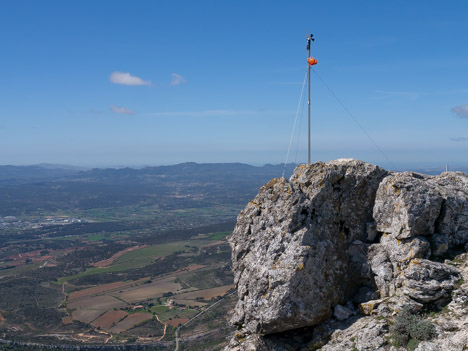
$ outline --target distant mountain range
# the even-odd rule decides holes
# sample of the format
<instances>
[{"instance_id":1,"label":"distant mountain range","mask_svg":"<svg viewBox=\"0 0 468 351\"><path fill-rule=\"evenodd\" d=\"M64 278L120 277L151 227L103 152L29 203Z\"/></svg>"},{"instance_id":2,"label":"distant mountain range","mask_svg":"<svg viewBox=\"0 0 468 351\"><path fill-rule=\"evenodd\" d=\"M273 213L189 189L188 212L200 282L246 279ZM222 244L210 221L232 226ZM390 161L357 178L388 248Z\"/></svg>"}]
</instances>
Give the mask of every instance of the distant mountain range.
<instances>
[{"instance_id":1,"label":"distant mountain range","mask_svg":"<svg viewBox=\"0 0 468 351\"><path fill-rule=\"evenodd\" d=\"M0 166L0 184L8 184L29 182L64 177L74 175L86 169L83 168L65 165L41 164L36 165L18 166L4 165Z\"/></svg>"},{"instance_id":2,"label":"distant mountain range","mask_svg":"<svg viewBox=\"0 0 468 351\"><path fill-rule=\"evenodd\" d=\"M266 179L280 177L284 169L284 164L274 165L268 164L259 167L241 163L200 163L189 162L174 165L137 168L89 168L58 164L43 163L35 165L22 166L0 165L0 185L11 184L19 184L42 181L67 180L107 181L114 183L124 182L143 183L159 178L171 177L180 181L187 177L192 180L197 178L204 179L227 179L231 178L237 180L243 179L247 180L253 177L258 177ZM407 170L432 175L437 175L446 170L441 168L408 168ZM293 164L287 164L284 175L289 176L297 165ZM454 171L461 171L468 173L468 168L450 169Z\"/></svg>"},{"instance_id":3,"label":"distant mountain range","mask_svg":"<svg viewBox=\"0 0 468 351\"><path fill-rule=\"evenodd\" d=\"M43 210L50 213L59 209L84 211L99 208L111 208L135 206L139 207L156 206L162 210L224 206L240 208L252 197L256 194L261 186L273 178L281 177L285 165L267 165L259 167L238 163L219 163L209 164L183 163L178 165L168 166L148 167L140 169L126 168L115 169L111 168L84 170L65 168L45 168L38 165L21 167L15 166L0 166L0 216L38 213ZM285 176L289 177L296 165L290 163L285 170Z\"/></svg>"},{"instance_id":4,"label":"distant mountain range","mask_svg":"<svg viewBox=\"0 0 468 351\"><path fill-rule=\"evenodd\" d=\"M42 181L52 181L61 180L78 181L82 180L91 181L105 181L113 183L127 182L138 183L145 183L150 182L158 178L162 179L167 177L174 178L180 181L187 177L192 180L198 178L205 180L210 179L250 179L253 177L268 178L280 177L283 171L284 165L272 165L268 164L260 167L239 163L206 163L200 164L191 162L174 165L166 166L147 167L138 169L128 167L124 168L99 168L89 169L67 165L43 164L24 166L12 166L10 165L0 166L0 184L18 184ZM292 172L296 165L294 164L288 164L285 170L288 177Z\"/></svg>"}]
</instances>

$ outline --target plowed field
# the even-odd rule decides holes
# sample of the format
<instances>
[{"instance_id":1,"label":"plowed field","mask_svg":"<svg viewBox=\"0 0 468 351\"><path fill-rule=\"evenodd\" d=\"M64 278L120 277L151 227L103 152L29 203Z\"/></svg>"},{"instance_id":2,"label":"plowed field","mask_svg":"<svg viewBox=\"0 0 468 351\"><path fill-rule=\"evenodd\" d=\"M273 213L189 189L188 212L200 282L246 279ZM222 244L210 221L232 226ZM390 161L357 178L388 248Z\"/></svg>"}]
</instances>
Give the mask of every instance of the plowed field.
<instances>
[{"instance_id":1,"label":"plowed field","mask_svg":"<svg viewBox=\"0 0 468 351\"><path fill-rule=\"evenodd\" d=\"M124 311L119 310L117 311L112 310L105 313L95 320L92 324L92 325L96 327L100 327L102 329L107 330L113 326L113 324L116 324L126 316L129 315Z\"/></svg>"},{"instance_id":2,"label":"plowed field","mask_svg":"<svg viewBox=\"0 0 468 351\"><path fill-rule=\"evenodd\" d=\"M117 333L119 333L127 330L132 328L138 324L144 321L148 320L152 318L152 314L148 313L135 313L129 315L115 326L110 329L110 331Z\"/></svg>"},{"instance_id":3,"label":"plowed field","mask_svg":"<svg viewBox=\"0 0 468 351\"><path fill-rule=\"evenodd\" d=\"M234 287L234 285L226 285L228 286L223 286L214 288L185 293L177 295L173 298L183 300L195 300L198 296L198 298L202 298L205 300L209 300L212 298L225 295L228 291Z\"/></svg>"}]
</instances>

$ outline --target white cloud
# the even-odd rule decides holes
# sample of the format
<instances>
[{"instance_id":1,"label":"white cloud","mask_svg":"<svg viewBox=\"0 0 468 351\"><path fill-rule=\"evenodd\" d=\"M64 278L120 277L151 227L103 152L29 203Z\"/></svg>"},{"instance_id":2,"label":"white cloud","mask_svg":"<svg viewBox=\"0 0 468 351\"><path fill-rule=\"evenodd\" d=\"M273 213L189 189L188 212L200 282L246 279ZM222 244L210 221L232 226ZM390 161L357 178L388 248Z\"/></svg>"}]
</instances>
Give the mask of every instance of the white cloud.
<instances>
[{"instance_id":1,"label":"white cloud","mask_svg":"<svg viewBox=\"0 0 468 351\"><path fill-rule=\"evenodd\" d=\"M468 105L461 105L459 106L454 107L450 110L452 110L452 112L459 116L461 118L468 118Z\"/></svg>"},{"instance_id":2,"label":"white cloud","mask_svg":"<svg viewBox=\"0 0 468 351\"><path fill-rule=\"evenodd\" d=\"M468 138L466 137L454 137L450 138L452 140L450 141L459 142L468 142Z\"/></svg>"},{"instance_id":3,"label":"white cloud","mask_svg":"<svg viewBox=\"0 0 468 351\"><path fill-rule=\"evenodd\" d=\"M172 73L172 80L170 84L172 86L176 86L187 82L185 78L180 75L176 73Z\"/></svg>"},{"instance_id":4,"label":"white cloud","mask_svg":"<svg viewBox=\"0 0 468 351\"><path fill-rule=\"evenodd\" d=\"M135 114L135 112L123 106L119 107L117 107L113 105L111 105L111 107L112 111L118 114L124 114L131 115Z\"/></svg>"},{"instance_id":5,"label":"white cloud","mask_svg":"<svg viewBox=\"0 0 468 351\"><path fill-rule=\"evenodd\" d=\"M111 73L110 77L109 78L112 83L117 84L136 86L141 85L145 85L149 86L151 85L151 81L145 81L140 78L136 76L134 76L127 72L116 72L118 71Z\"/></svg>"}]
</instances>

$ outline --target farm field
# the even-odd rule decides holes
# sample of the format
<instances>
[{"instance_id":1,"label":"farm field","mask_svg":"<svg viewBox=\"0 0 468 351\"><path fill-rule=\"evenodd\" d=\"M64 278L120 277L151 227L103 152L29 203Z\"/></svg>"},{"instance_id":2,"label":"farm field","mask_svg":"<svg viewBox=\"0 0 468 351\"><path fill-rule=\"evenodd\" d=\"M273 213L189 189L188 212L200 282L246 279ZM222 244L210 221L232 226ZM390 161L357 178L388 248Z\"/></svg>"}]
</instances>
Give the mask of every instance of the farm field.
<instances>
[{"instance_id":1,"label":"farm field","mask_svg":"<svg viewBox=\"0 0 468 351\"><path fill-rule=\"evenodd\" d=\"M135 314L130 314L125 317L119 322L116 325L108 330L114 333L120 333L134 327L140 323L148 320L152 318L153 316L152 314L148 313L133 313Z\"/></svg>"},{"instance_id":2,"label":"farm field","mask_svg":"<svg viewBox=\"0 0 468 351\"><path fill-rule=\"evenodd\" d=\"M150 299L161 297L165 293L176 292L182 289L180 283L174 283L175 277L168 277L163 279L159 279L148 284L142 284L138 286L127 289L115 295L116 297L129 303L134 303Z\"/></svg>"},{"instance_id":3,"label":"farm field","mask_svg":"<svg viewBox=\"0 0 468 351\"><path fill-rule=\"evenodd\" d=\"M103 295L101 296L95 296L78 299L73 301L69 303L67 307L73 310L77 309L82 310L105 310L113 308L122 307L126 303L111 296Z\"/></svg>"},{"instance_id":4,"label":"farm field","mask_svg":"<svg viewBox=\"0 0 468 351\"><path fill-rule=\"evenodd\" d=\"M173 340L175 329L187 322L231 291L233 287L229 264L229 254L223 232L219 234L193 234L185 240L149 245L135 245L117 250L104 259L97 258L87 263L87 267L83 272L66 276L46 285L62 291L64 308L61 313L59 323L60 327L70 330L81 328L82 332L77 334L70 334L71 338L84 342L112 340L118 342L136 337L137 341L145 343L169 341ZM227 322L224 313L211 318L222 318L224 326ZM11 321L11 316L7 315L2 324ZM76 253L84 252L81 248ZM207 334L204 328L202 334Z\"/></svg>"},{"instance_id":5,"label":"farm field","mask_svg":"<svg viewBox=\"0 0 468 351\"><path fill-rule=\"evenodd\" d=\"M194 250L205 247L209 247L219 245L223 241L218 241L214 243L208 239L200 240L191 240L174 242L158 245L147 246L132 250L121 255L111 264L104 267L92 267L81 273L59 279L57 283L61 284L68 281L87 276L107 273L118 272L132 269L141 268L153 262L158 259L168 256L177 252L184 253L193 253Z\"/></svg>"},{"instance_id":6,"label":"farm field","mask_svg":"<svg viewBox=\"0 0 468 351\"><path fill-rule=\"evenodd\" d=\"M209 305L209 301L223 296L233 288L233 284L206 289L199 289L194 286L187 286L187 283L182 281L185 287L176 281L181 274L188 277L198 271L206 269L204 265L193 264L168 275L154 279L144 278L138 280L105 284L72 292L68 297L67 308L71 310L72 319L115 333L126 331L141 322L153 317L170 326L176 327L195 315L205 306ZM136 310L141 313L128 314ZM133 315L139 315L138 319Z\"/></svg>"},{"instance_id":7,"label":"farm field","mask_svg":"<svg viewBox=\"0 0 468 351\"><path fill-rule=\"evenodd\" d=\"M116 253L111 257L107 259L99 261L93 264L93 267L102 268L109 266L112 264L119 258L123 255L129 252L141 249L147 247L147 245L144 245L140 246L136 246L125 249ZM89 241L89 236L88 239Z\"/></svg>"},{"instance_id":8,"label":"farm field","mask_svg":"<svg viewBox=\"0 0 468 351\"><path fill-rule=\"evenodd\" d=\"M98 331L106 332L111 337L119 339L128 337L136 333L140 339L146 341L171 339L175 328L187 322L233 289L232 280L225 275L230 273L228 262L217 259L212 262L214 256L223 254L226 247L226 241L221 239L225 233L208 235L197 235L188 240L141 247L135 246L117 252L105 260L100 260L100 266L105 261L107 273L117 277L128 270L119 270L124 265L150 265L155 267L167 264L171 267L166 273L155 276L149 274L137 279L118 280L113 282L89 286L88 281L98 274L78 274L66 277L61 284L62 289L66 295L65 302L68 317L63 317L62 324L69 325L78 322L86 324ZM179 261L190 264L180 266L170 263ZM187 252L192 253L190 257L183 256ZM198 262L199 257L206 257ZM96 266L94 261L90 266ZM87 271L97 269L93 267ZM80 289L82 283L86 284Z\"/></svg>"},{"instance_id":9,"label":"farm field","mask_svg":"<svg viewBox=\"0 0 468 351\"><path fill-rule=\"evenodd\" d=\"M186 318L175 318L166 322L166 324L171 326L175 328L185 323L190 319Z\"/></svg>"},{"instance_id":10,"label":"farm field","mask_svg":"<svg viewBox=\"0 0 468 351\"><path fill-rule=\"evenodd\" d=\"M85 323L90 323L102 314L111 309L117 308L125 306L124 302L113 297L104 295L105 296L96 296L85 298L80 299L75 301L68 304L68 308L72 311L72 319Z\"/></svg>"},{"instance_id":11,"label":"farm field","mask_svg":"<svg viewBox=\"0 0 468 351\"><path fill-rule=\"evenodd\" d=\"M71 318L72 322L75 321L79 321L83 323L90 323L96 319L101 315L107 311L105 310L99 310L95 309L95 310L88 309L82 310L79 309L74 311L71 314ZM63 317L66 318L68 317Z\"/></svg>"},{"instance_id":12,"label":"farm field","mask_svg":"<svg viewBox=\"0 0 468 351\"><path fill-rule=\"evenodd\" d=\"M69 294L69 302L83 297L95 295L105 292L109 292L120 289L124 287L130 286L141 283L149 279L150 278L144 278L134 281L118 282L106 284L101 285L76 291Z\"/></svg>"},{"instance_id":13,"label":"farm field","mask_svg":"<svg viewBox=\"0 0 468 351\"><path fill-rule=\"evenodd\" d=\"M175 295L174 297L178 299L187 300L194 300L199 299L206 300L210 300L219 296L223 296L230 290L234 288L234 285L228 285L226 286L218 287L209 289L199 290L191 292L183 293Z\"/></svg>"},{"instance_id":14,"label":"farm field","mask_svg":"<svg viewBox=\"0 0 468 351\"><path fill-rule=\"evenodd\" d=\"M120 310L109 310L94 320L91 324L95 327L105 330L111 329L110 328L121 320L128 315L128 313L124 311Z\"/></svg>"},{"instance_id":15,"label":"farm field","mask_svg":"<svg viewBox=\"0 0 468 351\"><path fill-rule=\"evenodd\" d=\"M38 172L37 168L21 167L13 169L18 176L10 176L11 166L2 175L0 167L0 332L2 339L20 342L56 343L125 345L129 343L150 344L158 349L170 349L174 344L174 328L196 316L200 315L181 329L181 334L196 337L201 351L224 343L228 332L227 315L232 305L230 297L212 309L208 308L232 291L233 278L230 268L230 249L225 238L233 229L237 214L265 182L282 172L283 166L254 167L240 164L203 164L188 163L174 166L113 169L96 169L74 172L57 177Z\"/></svg>"}]
</instances>

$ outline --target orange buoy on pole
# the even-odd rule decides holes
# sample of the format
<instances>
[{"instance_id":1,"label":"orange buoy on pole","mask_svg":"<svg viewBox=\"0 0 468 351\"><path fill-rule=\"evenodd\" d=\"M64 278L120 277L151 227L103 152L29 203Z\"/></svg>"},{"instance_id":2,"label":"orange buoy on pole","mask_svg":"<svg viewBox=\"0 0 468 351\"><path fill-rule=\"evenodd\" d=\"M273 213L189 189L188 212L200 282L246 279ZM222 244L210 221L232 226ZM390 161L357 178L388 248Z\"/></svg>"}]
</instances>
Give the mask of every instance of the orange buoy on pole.
<instances>
[{"instance_id":1,"label":"orange buoy on pole","mask_svg":"<svg viewBox=\"0 0 468 351\"><path fill-rule=\"evenodd\" d=\"M315 65L319 62L316 59L312 57L308 57L307 59L307 63L308 62L310 66Z\"/></svg>"}]
</instances>

